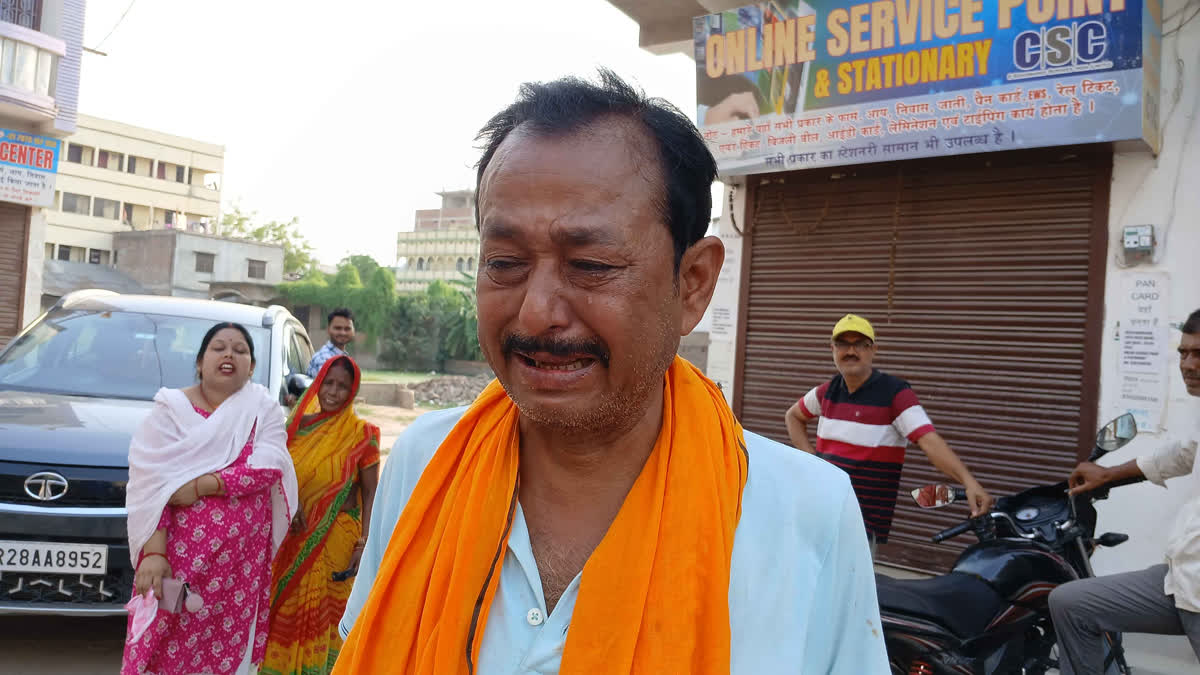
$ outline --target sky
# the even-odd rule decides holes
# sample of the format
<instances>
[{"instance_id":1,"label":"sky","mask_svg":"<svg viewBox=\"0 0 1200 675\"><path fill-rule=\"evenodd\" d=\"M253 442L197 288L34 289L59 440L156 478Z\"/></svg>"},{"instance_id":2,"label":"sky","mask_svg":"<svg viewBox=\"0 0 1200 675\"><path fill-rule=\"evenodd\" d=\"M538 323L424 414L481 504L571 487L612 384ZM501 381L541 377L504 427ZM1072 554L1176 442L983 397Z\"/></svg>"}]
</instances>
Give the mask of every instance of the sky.
<instances>
[{"instance_id":1,"label":"sky","mask_svg":"<svg viewBox=\"0 0 1200 675\"><path fill-rule=\"evenodd\" d=\"M473 187L477 129L515 97L520 82L547 80L569 74L591 76L602 65L690 113L695 110L694 64L683 54L657 56L638 48L638 25L604 0L461 1L453 4L371 0L362 3L297 0L88 0L84 46L107 53L106 57L84 52L79 112L223 145L226 152L222 191L223 212L237 204L265 220L299 218L302 234L312 243L321 262L333 265L349 254L368 253L387 266L395 262L395 233L413 229L414 209L438 207L437 190Z\"/></svg>"}]
</instances>

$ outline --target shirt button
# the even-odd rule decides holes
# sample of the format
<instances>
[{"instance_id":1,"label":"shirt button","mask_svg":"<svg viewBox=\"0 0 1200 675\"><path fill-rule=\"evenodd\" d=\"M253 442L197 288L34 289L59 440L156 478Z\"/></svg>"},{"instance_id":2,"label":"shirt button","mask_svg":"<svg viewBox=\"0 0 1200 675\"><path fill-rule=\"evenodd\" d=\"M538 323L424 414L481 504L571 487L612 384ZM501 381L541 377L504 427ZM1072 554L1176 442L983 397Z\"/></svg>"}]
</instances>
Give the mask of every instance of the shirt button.
<instances>
[{"instance_id":1,"label":"shirt button","mask_svg":"<svg viewBox=\"0 0 1200 675\"><path fill-rule=\"evenodd\" d=\"M543 614L539 608L532 608L527 613L526 617L528 625L534 626L538 626L542 624L544 620Z\"/></svg>"}]
</instances>

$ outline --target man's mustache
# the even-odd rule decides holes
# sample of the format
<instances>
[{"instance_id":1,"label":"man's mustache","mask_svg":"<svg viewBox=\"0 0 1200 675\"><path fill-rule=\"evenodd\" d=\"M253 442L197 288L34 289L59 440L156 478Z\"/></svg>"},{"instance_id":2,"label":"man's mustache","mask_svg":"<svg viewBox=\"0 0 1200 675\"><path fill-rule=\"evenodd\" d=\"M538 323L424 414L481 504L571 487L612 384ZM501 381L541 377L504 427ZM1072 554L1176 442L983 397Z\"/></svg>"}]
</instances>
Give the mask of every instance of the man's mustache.
<instances>
[{"instance_id":1,"label":"man's mustache","mask_svg":"<svg viewBox=\"0 0 1200 675\"><path fill-rule=\"evenodd\" d=\"M513 333L504 336L501 346L505 357L517 351L524 354L545 353L558 357L566 357L583 354L591 356L607 367L610 360L610 352L605 343L598 338L578 338L572 339L552 337L538 337Z\"/></svg>"}]
</instances>

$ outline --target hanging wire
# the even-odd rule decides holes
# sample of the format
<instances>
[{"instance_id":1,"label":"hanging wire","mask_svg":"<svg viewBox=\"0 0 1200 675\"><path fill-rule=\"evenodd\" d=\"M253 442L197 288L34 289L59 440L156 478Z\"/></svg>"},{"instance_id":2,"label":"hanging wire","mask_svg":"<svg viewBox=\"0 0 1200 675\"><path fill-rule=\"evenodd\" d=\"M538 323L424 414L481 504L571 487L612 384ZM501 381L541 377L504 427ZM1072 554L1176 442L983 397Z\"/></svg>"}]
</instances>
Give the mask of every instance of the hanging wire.
<instances>
[{"instance_id":1,"label":"hanging wire","mask_svg":"<svg viewBox=\"0 0 1200 675\"><path fill-rule=\"evenodd\" d=\"M133 7L137 0L131 0L131 1L116 23L100 42L93 48L87 48L87 51L98 53L100 49L103 45L112 35L122 23Z\"/></svg>"},{"instance_id":2,"label":"hanging wire","mask_svg":"<svg viewBox=\"0 0 1200 675\"><path fill-rule=\"evenodd\" d=\"M1197 4L1196 10L1182 20L1177 26L1169 31L1162 33L1164 38L1179 32L1200 15L1200 4L1194 0L1172 14L1172 18L1176 15L1180 14L1187 9L1187 7L1193 4Z\"/></svg>"}]
</instances>

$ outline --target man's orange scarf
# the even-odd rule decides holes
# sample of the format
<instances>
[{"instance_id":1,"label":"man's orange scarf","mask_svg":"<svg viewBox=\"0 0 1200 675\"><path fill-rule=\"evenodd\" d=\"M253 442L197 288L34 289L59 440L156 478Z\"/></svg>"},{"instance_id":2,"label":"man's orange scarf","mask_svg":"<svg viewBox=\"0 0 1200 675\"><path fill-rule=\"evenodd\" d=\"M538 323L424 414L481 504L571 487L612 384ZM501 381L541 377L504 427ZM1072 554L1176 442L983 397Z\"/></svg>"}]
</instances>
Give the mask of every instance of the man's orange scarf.
<instances>
[{"instance_id":1,"label":"man's orange scarf","mask_svg":"<svg viewBox=\"0 0 1200 675\"><path fill-rule=\"evenodd\" d=\"M560 673L728 673L730 658L728 595L731 558L747 472L747 458L742 430L717 387L686 361L677 357L665 376L662 428L658 440L609 530L584 567ZM343 647L334 675L399 673L436 674L475 673L490 605L495 595L518 494L518 410L497 381L490 384L451 431L425 469L395 527L368 600Z\"/></svg>"}]
</instances>

